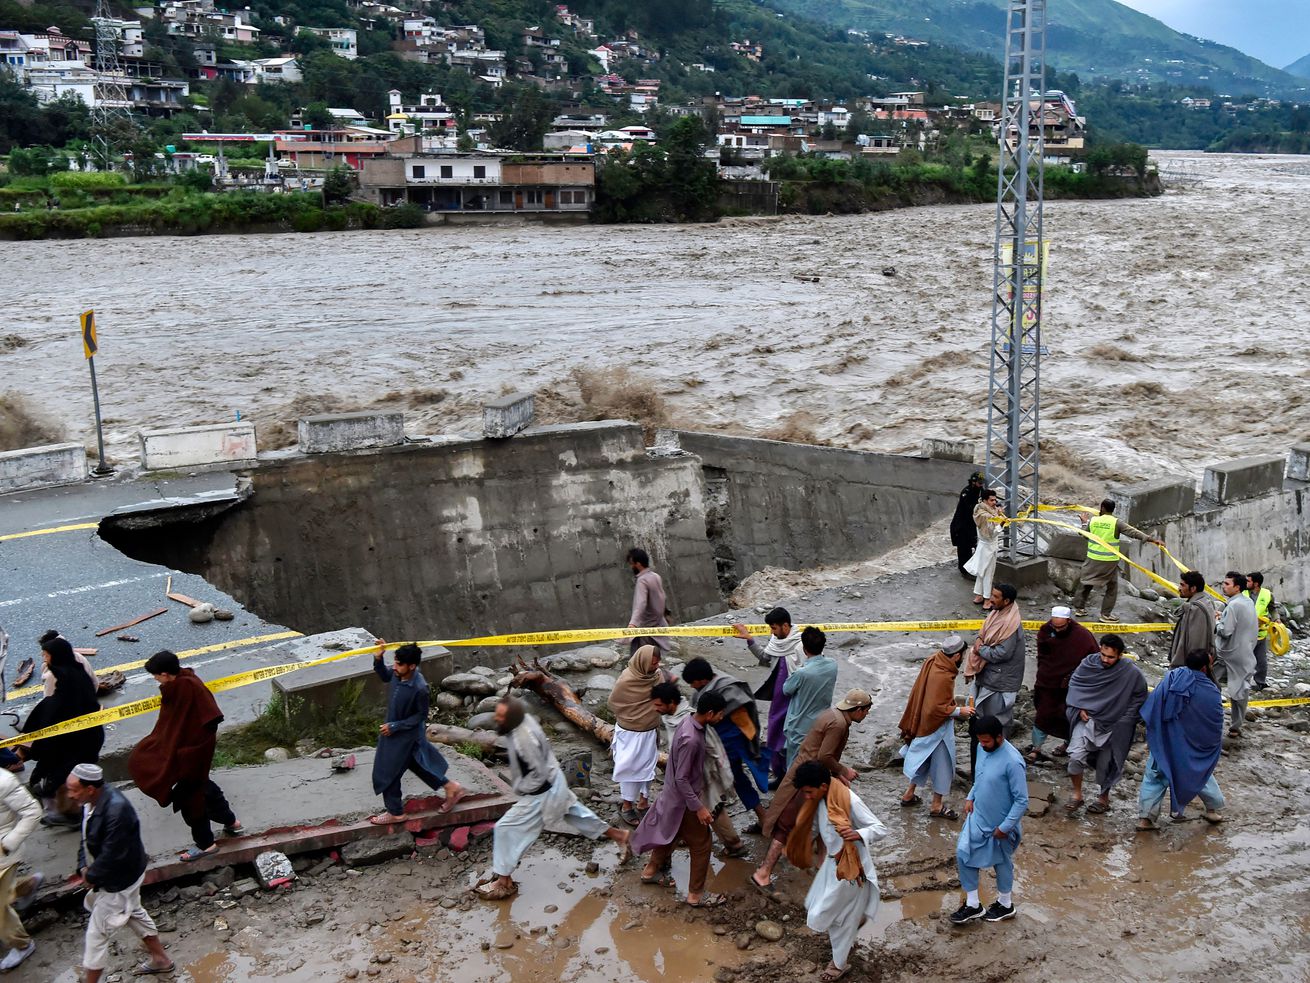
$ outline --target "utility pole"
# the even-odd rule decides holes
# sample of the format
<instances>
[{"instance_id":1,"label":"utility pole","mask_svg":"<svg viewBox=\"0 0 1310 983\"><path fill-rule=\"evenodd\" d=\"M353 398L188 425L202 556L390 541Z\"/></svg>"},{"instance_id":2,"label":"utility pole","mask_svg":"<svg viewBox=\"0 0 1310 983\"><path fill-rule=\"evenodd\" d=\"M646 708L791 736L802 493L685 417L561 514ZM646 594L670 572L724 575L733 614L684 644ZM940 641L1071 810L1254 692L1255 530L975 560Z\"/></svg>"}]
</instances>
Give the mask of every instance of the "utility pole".
<instances>
[{"instance_id":1,"label":"utility pole","mask_svg":"<svg viewBox=\"0 0 1310 983\"><path fill-rule=\"evenodd\" d=\"M91 116L93 145L100 169L104 171L113 171L120 145L137 129L131 113L132 103L126 91L124 70L120 58L121 27L113 16L108 0L97 0L93 21L95 28L95 64L96 78Z\"/></svg>"},{"instance_id":2,"label":"utility pole","mask_svg":"<svg viewBox=\"0 0 1310 983\"><path fill-rule=\"evenodd\" d=\"M987 435L986 477L989 487L1001 488L1007 515L1011 518L1039 501L1039 433L1041 338L1041 301L1046 255L1042 218L1043 188L1046 0L1008 0L1004 86L999 134L998 186L994 249L994 285ZM1037 555L1037 536L1032 525L1014 524L1002 530L1001 557L1016 565Z\"/></svg>"}]
</instances>

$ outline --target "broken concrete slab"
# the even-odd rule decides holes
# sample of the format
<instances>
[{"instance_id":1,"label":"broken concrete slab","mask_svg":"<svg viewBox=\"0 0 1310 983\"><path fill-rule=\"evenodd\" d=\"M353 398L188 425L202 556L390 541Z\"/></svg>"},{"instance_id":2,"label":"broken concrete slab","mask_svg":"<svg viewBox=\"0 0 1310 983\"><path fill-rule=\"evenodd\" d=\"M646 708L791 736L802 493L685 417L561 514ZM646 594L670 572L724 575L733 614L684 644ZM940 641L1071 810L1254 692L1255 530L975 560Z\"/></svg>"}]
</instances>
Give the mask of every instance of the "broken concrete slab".
<instances>
[{"instance_id":1,"label":"broken concrete slab","mask_svg":"<svg viewBox=\"0 0 1310 983\"><path fill-rule=\"evenodd\" d=\"M262 852L277 851L291 856L335 847L365 839L415 835L424 831L494 821L516 801L506 785L484 765L443 747L451 778L467 789L469 794L449 812L441 812L442 796L428 795L411 799L405 804L405 823L377 826L366 819L379 806L371 784L372 751L359 752L360 768L334 775L319 758L295 758L283 763L253 767L218 769L212 774L248 831L239 837L219 838L217 852L186 864L177 856L192 844L189 829L171 809L163 809L133 786L122 789L137 812L150 861L144 883L162 883L177 878L252 862ZM70 876L75 869L79 837L63 831L40 829L25 843L25 858L32 867L46 872L49 886L40 893L41 901L76 893L60 875Z\"/></svg>"},{"instance_id":2,"label":"broken concrete slab","mask_svg":"<svg viewBox=\"0 0 1310 983\"><path fill-rule=\"evenodd\" d=\"M342 860L348 865L357 867L377 864L412 854L414 850L414 837L407 832L387 835L378 838L356 840L345 844L341 850Z\"/></svg>"}]
</instances>

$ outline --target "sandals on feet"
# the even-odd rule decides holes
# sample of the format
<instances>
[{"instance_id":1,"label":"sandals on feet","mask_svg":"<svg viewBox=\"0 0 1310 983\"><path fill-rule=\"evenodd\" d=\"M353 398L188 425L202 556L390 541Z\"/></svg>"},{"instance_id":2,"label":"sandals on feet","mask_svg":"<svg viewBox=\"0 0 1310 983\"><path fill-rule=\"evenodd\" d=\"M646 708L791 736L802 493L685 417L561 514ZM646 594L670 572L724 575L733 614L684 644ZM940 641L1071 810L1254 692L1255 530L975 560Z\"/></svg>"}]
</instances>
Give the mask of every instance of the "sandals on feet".
<instances>
[{"instance_id":1,"label":"sandals on feet","mask_svg":"<svg viewBox=\"0 0 1310 983\"><path fill-rule=\"evenodd\" d=\"M452 795L447 792L441 805L438 809L438 812L443 814L451 812L453 809L467 794L465 790L461 789Z\"/></svg>"},{"instance_id":2,"label":"sandals on feet","mask_svg":"<svg viewBox=\"0 0 1310 983\"><path fill-rule=\"evenodd\" d=\"M175 972L175 963L170 961L166 968L157 967L147 959L133 969L133 976L142 976L163 975Z\"/></svg>"},{"instance_id":3,"label":"sandals on feet","mask_svg":"<svg viewBox=\"0 0 1310 983\"><path fill-rule=\"evenodd\" d=\"M234 837L239 835L244 832L244 825L238 820L230 825L225 825L223 829L224 836Z\"/></svg>"},{"instance_id":4,"label":"sandals on feet","mask_svg":"<svg viewBox=\"0 0 1310 983\"><path fill-rule=\"evenodd\" d=\"M693 908L711 908L723 906L727 903L728 899L726 895L714 893L705 893L698 902L685 901L686 906Z\"/></svg>"},{"instance_id":5,"label":"sandals on feet","mask_svg":"<svg viewBox=\"0 0 1310 983\"><path fill-rule=\"evenodd\" d=\"M957 811L948 807L944 807L939 811L934 810L929 812L929 818L940 819L951 821L956 821L960 818Z\"/></svg>"},{"instance_id":6,"label":"sandals on feet","mask_svg":"<svg viewBox=\"0 0 1310 983\"><path fill-rule=\"evenodd\" d=\"M734 846L724 846L719 852L718 856L722 859L740 859L749 855L750 849L743 841Z\"/></svg>"},{"instance_id":7,"label":"sandals on feet","mask_svg":"<svg viewBox=\"0 0 1310 983\"><path fill-rule=\"evenodd\" d=\"M1090 814L1105 814L1112 810L1110 804L1097 800L1088 805L1086 811Z\"/></svg>"},{"instance_id":8,"label":"sandals on feet","mask_svg":"<svg viewBox=\"0 0 1310 983\"><path fill-rule=\"evenodd\" d=\"M193 862L205 856L211 855L217 852L217 845L211 845L210 847L203 850L197 847L192 847L179 855L179 861L188 863Z\"/></svg>"},{"instance_id":9,"label":"sandals on feet","mask_svg":"<svg viewBox=\"0 0 1310 983\"><path fill-rule=\"evenodd\" d=\"M390 825L405 822L404 816L398 817L388 813L381 813L368 817L368 823L375 825Z\"/></svg>"},{"instance_id":10,"label":"sandals on feet","mask_svg":"<svg viewBox=\"0 0 1310 983\"><path fill-rule=\"evenodd\" d=\"M674 886L674 878L662 870L652 875L640 874L640 882L644 885L663 887L670 887Z\"/></svg>"},{"instance_id":11,"label":"sandals on feet","mask_svg":"<svg viewBox=\"0 0 1310 983\"><path fill-rule=\"evenodd\" d=\"M474 889L478 896L484 900L493 901L505 900L514 896L518 893L519 887L516 882L511 881L509 886L500 885L497 881L493 881Z\"/></svg>"},{"instance_id":12,"label":"sandals on feet","mask_svg":"<svg viewBox=\"0 0 1310 983\"><path fill-rule=\"evenodd\" d=\"M1072 800L1066 804L1065 809L1066 814L1071 815L1075 814L1084 804L1085 799L1079 799Z\"/></svg>"},{"instance_id":13,"label":"sandals on feet","mask_svg":"<svg viewBox=\"0 0 1310 983\"><path fill-rule=\"evenodd\" d=\"M620 817L623 822L630 826L634 827L638 826L641 820L641 816L636 809L631 807L620 810Z\"/></svg>"},{"instance_id":14,"label":"sandals on feet","mask_svg":"<svg viewBox=\"0 0 1310 983\"><path fill-rule=\"evenodd\" d=\"M850 973L850 965L843 969L838 969L831 965L824 969L818 978L825 983L835 983L843 978Z\"/></svg>"},{"instance_id":15,"label":"sandals on feet","mask_svg":"<svg viewBox=\"0 0 1310 983\"><path fill-rule=\"evenodd\" d=\"M909 808L921 804L922 800L919 795L915 794L911 798L907 799L904 798L900 799L900 806L903 808Z\"/></svg>"}]
</instances>

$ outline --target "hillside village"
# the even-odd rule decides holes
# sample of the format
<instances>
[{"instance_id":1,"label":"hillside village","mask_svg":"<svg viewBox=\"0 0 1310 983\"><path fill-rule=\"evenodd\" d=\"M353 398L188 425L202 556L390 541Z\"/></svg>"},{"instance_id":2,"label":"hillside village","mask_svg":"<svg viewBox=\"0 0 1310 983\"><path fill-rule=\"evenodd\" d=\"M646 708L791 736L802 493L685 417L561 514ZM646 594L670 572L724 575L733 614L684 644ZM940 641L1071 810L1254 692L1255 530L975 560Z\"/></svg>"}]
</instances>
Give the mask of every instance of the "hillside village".
<instances>
[{"instance_id":1,"label":"hillside village","mask_svg":"<svg viewBox=\"0 0 1310 983\"><path fill-rule=\"evenodd\" d=\"M438 92L389 90L384 114L372 118L351 105L293 109L281 128L245 132L187 131L163 154L169 171L211 167L220 186L273 189L315 187L334 166L351 170L363 198L381 205L411 204L442 211L584 211L592 205L595 155L660 141L650 121L699 116L708 124L707 154L723 176L739 180L764 179L763 161L780 154L809 154L837 160L894 158L906 149L931 153L945 133L992 135L1000 103L930 97L919 88L840 101L721 93L689 101L673 101L654 70L663 54L633 29L618 37L598 33L595 20L558 5L550 22L522 28L518 53L491 47L479 24L444 23L435 16L369 0L354 8L362 26L386 25L392 51L402 60L464 73L492 91L512 80L555 93L564 109L543 126L531 146L500 147L493 131L505 110L462 112ZM167 0L155 7L136 7L137 19L98 18L95 28L113 39L115 52L103 65L94 40L70 37L54 26L36 34L0 29L0 57L16 78L43 103L74 98L91 107L124 103L140 116L164 118L205 106L201 89L218 82L256 88L302 82L304 58L289 47L296 38L315 37L335 56L352 61L361 55L357 29L298 24L276 15L277 35L258 27L249 11L226 11L209 0ZM1085 147L1086 123L1067 94L1048 92L1042 117L1050 162L1078 165ZM150 38L165 37L191 55L188 77L169 77ZM760 62L764 46L745 38L731 43L727 57ZM926 42L895 35L862 37L866 45L926 46ZM229 159L247 159L254 150L265 150L262 174L228 166ZM713 75L717 66L703 61L686 68ZM529 166L506 158L534 152Z\"/></svg>"}]
</instances>

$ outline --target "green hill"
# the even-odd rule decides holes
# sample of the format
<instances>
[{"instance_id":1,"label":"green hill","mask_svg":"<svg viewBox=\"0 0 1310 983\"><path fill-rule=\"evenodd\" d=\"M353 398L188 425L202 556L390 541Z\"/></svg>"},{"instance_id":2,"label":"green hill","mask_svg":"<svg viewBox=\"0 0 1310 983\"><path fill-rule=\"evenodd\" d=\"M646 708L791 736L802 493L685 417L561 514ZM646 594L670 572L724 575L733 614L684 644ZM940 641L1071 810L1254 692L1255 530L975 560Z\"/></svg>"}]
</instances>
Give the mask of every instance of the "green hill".
<instances>
[{"instance_id":1,"label":"green hill","mask_svg":"<svg viewBox=\"0 0 1310 983\"><path fill-rule=\"evenodd\" d=\"M1284 71L1292 75L1302 78L1310 79L1310 53L1285 67Z\"/></svg>"},{"instance_id":2,"label":"green hill","mask_svg":"<svg viewBox=\"0 0 1310 983\"><path fill-rule=\"evenodd\" d=\"M1310 89L1302 80L1232 48L1177 32L1158 20L1112 0L1056 0L1048 5L1048 60L1053 67L1093 81L1162 82L1178 85L1202 85L1220 93L1292 96ZM1001 56L1003 48L1005 0L774 0L779 8L848 28L893 33L919 39L954 44L967 49Z\"/></svg>"}]
</instances>

